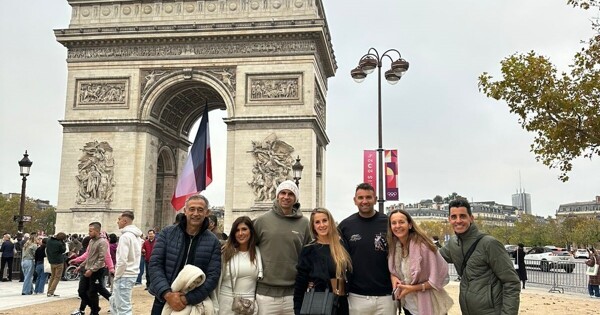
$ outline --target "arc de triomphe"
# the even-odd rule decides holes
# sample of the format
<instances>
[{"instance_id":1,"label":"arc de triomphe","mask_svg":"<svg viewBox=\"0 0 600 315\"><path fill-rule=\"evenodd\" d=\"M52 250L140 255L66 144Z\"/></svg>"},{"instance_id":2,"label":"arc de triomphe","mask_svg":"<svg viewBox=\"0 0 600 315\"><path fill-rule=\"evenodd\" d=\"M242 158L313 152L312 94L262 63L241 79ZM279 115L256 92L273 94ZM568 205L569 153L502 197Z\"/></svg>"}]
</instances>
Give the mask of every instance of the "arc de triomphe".
<instances>
[{"instance_id":1,"label":"arc de triomphe","mask_svg":"<svg viewBox=\"0 0 600 315\"><path fill-rule=\"evenodd\" d=\"M327 80L334 75L337 67L321 0L67 0L73 9L68 29L55 30L56 40L67 48L68 83L65 116L59 123L64 127L56 231L85 232L90 221L101 221L109 231L116 229L115 219L124 210L134 210L137 224L144 230L171 224L175 214L170 204L178 173L182 169L190 144L188 137L192 126L205 109L226 111L227 143L211 143L211 146L227 145L225 192L225 227L240 215L258 216L270 207L276 184L292 176L291 167L296 156L300 156L304 167L301 188L302 209L308 209L324 204L325 148L329 141L326 132L326 106Z\"/></svg>"}]
</instances>

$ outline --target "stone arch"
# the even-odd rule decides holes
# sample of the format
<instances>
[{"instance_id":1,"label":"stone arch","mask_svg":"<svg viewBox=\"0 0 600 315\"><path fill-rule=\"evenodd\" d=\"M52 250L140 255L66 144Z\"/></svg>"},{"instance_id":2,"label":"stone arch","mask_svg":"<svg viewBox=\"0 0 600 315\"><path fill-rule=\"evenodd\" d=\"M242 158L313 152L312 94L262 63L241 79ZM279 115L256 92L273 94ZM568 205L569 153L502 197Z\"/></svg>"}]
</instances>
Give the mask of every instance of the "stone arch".
<instances>
[{"instance_id":1,"label":"stone arch","mask_svg":"<svg viewBox=\"0 0 600 315\"><path fill-rule=\"evenodd\" d=\"M250 184L256 159L249 152L257 141L261 142L272 134L294 148L293 155L301 157L304 168L301 188L302 206L308 209L324 204L325 160L323 154L329 141L325 129L327 80L335 74L337 67L322 0L294 0L292 5L282 5L280 0L265 1L265 5L256 5L259 1L238 1L239 7L227 0L178 0L181 10L173 9L173 0L154 0L152 6L145 6L146 0L87 0L69 2L73 10L68 28L55 30L56 39L67 48L68 85L64 120L59 121L64 129L56 229L71 232L85 232L89 221L105 221L109 229L116 228L113 223L123 209L134 211L142 220L135 223L144 228L171 222L172 209L161 211L161 218L155 218L156 212L169 201L172 193L165 185L175 185L176 175L169 184L164 181L180 171L188 153L190 129L206 109L226 110L227 140L215 144L226 148L226 166L224 199L225 227L240 215L258 216L269 209L270 203L258 203ZM83 145L94 141L105 142L114 148L111 158L114 162L114 193L110 201L78 203L76 198L80 187L72 172L77 169ZM293 93L281 93L281 86L293 87ZM101 17L92 12L104 12Z\"/></svg>"},{"instance_id":2,"label":"stone arch","mask_svg":"<svg viewBox=\"0 0 600 315\"><path fill-rule=\"evenodd\" d=\"M208 104L209 111L215 109L227 110L227 115L231 118L234 114L234 97L230 87L207 71L191 69L182 69L173 71L159 78L147 88L141 99L139 118L143 121L149 121L167 128L178 136L187 137L194 122L201 116L205 104ZM183 105L182 100L188 103Z\"/></svg>"},{"instance_id":3,"label":"stone arch","mask_svg":"<svg viewBox=\"0 0 600 315\"><path fill-rule=\"evenodd\" d=\"M176 179L177 173L175 155L172 149L167 146L162 146L158 151L158 157L156 171L156 191L154 211L150 211L147 213L153 216L147 220L150 228L162 227L172 223L175 215L171 210L170 203L171 194L176 184Z\"/></svg>"}]
</instances>

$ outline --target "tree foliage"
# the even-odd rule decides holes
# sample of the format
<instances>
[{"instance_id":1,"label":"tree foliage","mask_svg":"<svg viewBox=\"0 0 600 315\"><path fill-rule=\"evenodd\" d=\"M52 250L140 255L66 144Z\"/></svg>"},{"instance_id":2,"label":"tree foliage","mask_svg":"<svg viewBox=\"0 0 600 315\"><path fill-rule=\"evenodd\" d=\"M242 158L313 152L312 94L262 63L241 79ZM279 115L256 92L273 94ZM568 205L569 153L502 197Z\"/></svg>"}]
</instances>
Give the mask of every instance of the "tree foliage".
<instances>
[{"instance_id":1,"label":"tree foliage","mask_svg":"<svg viewBox=\"0 0 600 315\"><path fill-rule=\"evenodd\" d=\"M522 215L518 221L513 226L503 225L498 226L485 224L485 221L476 219L476 223L480 230L493 236L504 244L514 244L522 243L526 246L540 246L553 245L559 247L566 247L573 246L577 248L584 248L588 246L598 246L600 243L600 220L595 218L579 217L569 217L560 221L555 219L551 219L547 221L538 221L533 215Z\"/></svg>"},{"instance_id":2,"label":"tree foliage","mask_svg":"<svg viewBox=\"0 0 600 315\"><path fill-rule=\"evenodd\" d=\"M537 159L550 168L558 168L562 173L558 176L563 182L569 179L567 173L572 170L572 161L579 156L590 158L600 154L600 35L590 39L588 46L576 53L569 73L563 72L559 74L556 68L549 59L534 52L513 54L501 61L501 71L503 79L494 82L492 76L485 71L479 78L479 88L487 97L505 101L509 107L511 113L517 114L522 128L535 134L531 149ZM589 8L590 4L594 5L595 1L570 0L570 4L584 8Z\"/></svg>"},{"instance_id":3,"label":"tree foliage","mask_svg":"<svg viewBox=\"0 0 600 315\"><path fill-rule=\"evenodd\" d=\"M24 211L24 215L28 215L32 217L31 222L24 222L24 231L29 233L33 232L42 231L49 235L54 234L54 230L56 221L56 215L55 208L50 207L43 210L37 209L37 205L33 200L26 198ZM18 223L12 219L15 215L19 215L20 200L20 196L15 196L9 199L0 196L0 232L15 235L17 231Z\"/></svg>"}]
</instances>

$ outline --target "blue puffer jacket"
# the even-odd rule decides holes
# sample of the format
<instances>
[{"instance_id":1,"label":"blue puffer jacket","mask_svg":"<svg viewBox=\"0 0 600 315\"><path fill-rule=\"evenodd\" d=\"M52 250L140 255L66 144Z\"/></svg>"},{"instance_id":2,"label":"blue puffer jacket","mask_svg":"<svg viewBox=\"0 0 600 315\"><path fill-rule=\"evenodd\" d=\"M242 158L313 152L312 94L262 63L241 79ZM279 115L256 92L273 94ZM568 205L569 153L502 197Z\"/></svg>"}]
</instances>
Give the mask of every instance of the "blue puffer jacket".
<instances>
[{"instance_id":1,"label":"blue puffer jacket","mask_svg":"<svg viewBox=\"0 0 600 315\"><path fill-rule=\"evenodd\" d=\"M171 284L175 279L180 271L180 267L187 251L185 247L185 237L190 237L185 233L186 221L184 216L178 225L173 225L163 228L156 238L156 242L150 259L149 270L151 284L149 290L158 300L164 303L163 295L167 292L171 290ZM205 219L201 228L194 255L194 265L202 269L206 276L205 282L199 287L187 293L186 297L188 305L196 305L203 301L216 287L219 280L221 268L221 253L219 241L214 234L207 230L208 224L208 219Z\"/></svg>"}]
</instances>

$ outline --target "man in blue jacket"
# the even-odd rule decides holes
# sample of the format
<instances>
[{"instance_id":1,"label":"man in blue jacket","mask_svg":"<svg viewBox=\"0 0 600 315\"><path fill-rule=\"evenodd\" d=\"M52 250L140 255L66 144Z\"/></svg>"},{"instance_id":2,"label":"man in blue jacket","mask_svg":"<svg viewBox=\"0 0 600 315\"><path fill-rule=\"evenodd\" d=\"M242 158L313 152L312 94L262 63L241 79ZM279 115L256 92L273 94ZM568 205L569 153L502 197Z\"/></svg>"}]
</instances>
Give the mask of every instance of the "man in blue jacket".
<instances>
[{"instance_id":1,"label":"man in blue jacket","mask_svg":"<svg viewBox=\"0 0 600 315\"><path fill-rule=\"evenodd\" d=\"M149 290L155 297L151 315L160 315L166 302L175 311L181 311L188 305L196 305L203 302L218 285L221 268L221 247L219 241L213 233L208 230L209 203L205 196L199 195L192 195L186 202L184 210L185 215L179 223L163 228L157 237L149 265L151 282ZM171 285L186 264L191 264L201 269L206 274L205 283L187 293L171 291Z\"/></svg>"}]
</instances>

